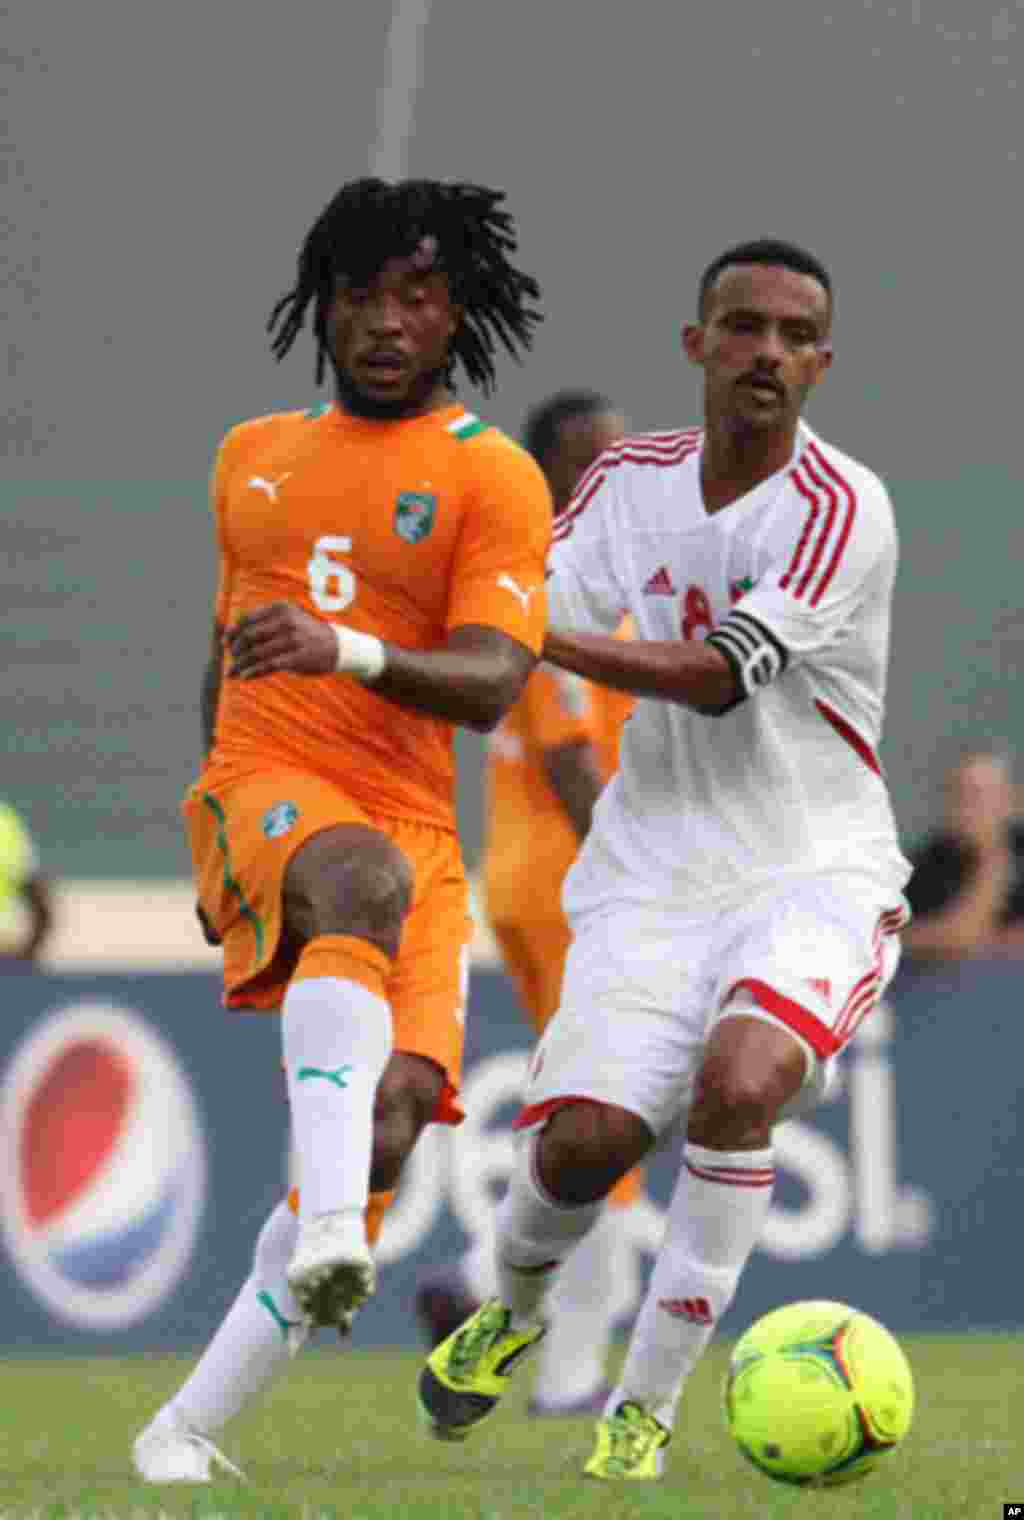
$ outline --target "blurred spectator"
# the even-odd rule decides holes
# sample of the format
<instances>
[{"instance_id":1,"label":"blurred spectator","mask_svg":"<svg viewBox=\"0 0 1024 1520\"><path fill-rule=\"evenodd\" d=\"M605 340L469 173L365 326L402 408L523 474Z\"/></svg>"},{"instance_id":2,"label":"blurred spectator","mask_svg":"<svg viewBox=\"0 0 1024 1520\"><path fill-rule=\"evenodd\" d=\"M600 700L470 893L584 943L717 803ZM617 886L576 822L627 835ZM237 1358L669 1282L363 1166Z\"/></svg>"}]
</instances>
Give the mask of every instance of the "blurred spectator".
<instances>
[{"instance_id":1,"label":"blurred spectator","mask_svg":"<svg viewBox=\"0 0 1024 1520\"><path fill-rule=\"evenodd\" d=\"M54 917L51 887L40 873L34 844L26 826L14 808L0 801L0 965L11 970L19 964L35 962L52 932Z\"/></svg>"},{"instance_id":2,"label":"blurred spectator","mask_svg":"<svg viewBox=\"0 0 1024 1520\"><path fill-rule=\"evenodd\" d=\"M906 950L917 957L943 959L1024 949L1024 825L1015 817L1016 797L1009 757L996 749L975 748L963 754L946 779L945 826L927 837L912 857L915 868L906 892L915 917L903 937Z\"/></svg>"}]
</instances>

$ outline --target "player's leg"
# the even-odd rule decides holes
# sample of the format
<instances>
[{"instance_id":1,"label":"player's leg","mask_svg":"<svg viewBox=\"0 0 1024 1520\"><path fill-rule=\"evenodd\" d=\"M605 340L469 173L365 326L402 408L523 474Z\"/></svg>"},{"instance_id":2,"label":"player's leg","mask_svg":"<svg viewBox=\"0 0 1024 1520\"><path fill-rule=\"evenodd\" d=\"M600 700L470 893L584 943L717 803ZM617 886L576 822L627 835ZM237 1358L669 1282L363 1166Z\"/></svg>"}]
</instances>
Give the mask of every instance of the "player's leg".
<instances>
[{"instance_id":1,"label":"player's leg","mask_svg":"<svg viewBox=\"0 0 1024 1520\"><path fill-rule=\"evenodd\" d=\"M802 1087L804 1051L787 1032L738 1016L720 1023L710 1037L687 1130L682 1166L669 1206L665 1233L619 1379L610 1397L588 1472L597 1477L658 1477L657 1466L634 1472L628 1454L628 1431L620 1432L619 1451L615 1451L615 1430L606 1422L625 1406L653 1418L666 1433L672 1430L681 1389L734 1295L739 1277L763 1229L774 1181L771 1131L778 1109Z\"/></svg>"},{"instance_id":2,"label":"player's leg","mask_svg":"<svg viewBox=\"0 0 1024 1520\"><path fill-rule=\"evenodd\" d=\"M505 1387L509 1370L544 1334L545 1300L562 1264L599 1218L605 1197L620 1177L633 1168L676 1115L696 1051L699 1031L687 1029L675 1012L683 998L687 963L667 957L663 926L625 909L618 918L579 928L567 961L562 1006L534 1053L524 1110L516 1124L525 1131L507 1191L498 1209L496 1247L499 1295L430 1355L420 1382L420 1402L435 1435L459 1440L495 1406Z\"/></svg>"},{"instance_id":3,"label":"player's leg","mask_svg":"<svg viewBox=\"0 0 1024 1520\"><path fill-rule=\"evenodd\" d=\"M642 1188L640 1172L634 1167L615 1182L595 1223L563 1261L545 1301L546 1333L537 1350L535 1379L528 1410L537 1417L594 1413L602 1407L609 1391L605 1373L619 1297L619 1287L628 1271L629 1240L623 1228L623 1212L635 1202ZM537 1034L541 1036L557 1010L571 937L559 900L552 915L524 937L533 965L534 999L526 1004Z\"/></svg>"},{"instance_id":4,"label":"player's leg","mask_svg":"<svg viewBox=\"0 0 1024 1520\"><path fill-rule=\"evenodd\" d=\"M254 1255L253 1270L190 1377L137 1438L132 1454L136 1470L146 1481L211 1481L218 1466L231 1473L237 1471L210 1440L231 1418L267 1388L307 1338L308 1326L292 1297L286 1274L298 1233L299 1189L291 1188L286 1201L276 1207L259 1236ZM371 1247L376 1244L384 1215L394 1196L393 1191L372 1192L367 1209L366 1234Z\"/></svg>"},{"instance_id":5,"label":"player's leg","mask_svg":"<svg viewBox=\"0 0 1024 1520\"><path fill-rule=\"evenodd\" d=\"M842 894L817 888L780 904L750 909L733 928L718 982L713 1018L687 1124L684 1162L668 1212L665 1236L609 1409L627 1402L650 1414L670 1431L682 1389L733 1297L739 1278L763 1230L774 1182L772 1134L775 1123L824 1094L831 1061L895 969L893 931L899 920L844 900ZM600 1471L600 1437L594 1461L597 1476L631 1476Z\"/></svg>"},{"instance_id":6,"label":"player's leg","mask_svg":"<svg viewBox=\"0 0 1024 1520\"><path fill-rule=\"evenodd\" d=\"M542 1417L596 1413L604 1408L611 1388L606 1371L615 1322L620 1310L623 1283L629 1281L632 1269L628 1214L643 1195L643 1168L633 1168L615 1184L595 1225L563 1262L546 1302L547 1332L537 1351L535 1380L527 1412Z\"/></svg>"},{"instance_id":7,"label":"player's leg","mask_svg":"<svg viewBox=\"0 0 1024 1520\"><path fill-rule=\"evenodd\" d=\"M289 861L282 890L285 932L302 947L282 1004L282 1037L301 1187L300 1233L288 1275L297 1303L313 1323L344 1326L374 1287L374 1268L363 1225L371 1184L377 1091L392 1054L392 1023L387 986L412 894L412 869L400 849L381 832L363 824L347 823L324 829L306 842Z\"/></svg>"},{"instance_id":8,"label":"player's leg","mask_svg":"<svg viewBox=\"0 0 1024 1520\"><path fill-rule=\"evenodd\" d=\"M282 1033L296 1150L303 1182L300 1234L289 1275L303 1311L311 1321L346 1327L356 1307L373 1288L373 1266L362 1221L368 1199L373 1109L377 1085L392 1050L387 986L412 890L412 869L399 847L335 786L300 771L277 771L239 778L227 775L190 796L185 808L201 902L223 943L226 1002L235 1007L282 1008Z\"/></svg>"},{"instance_id":9,"label":"player's leg","mask_svg":"<svg viewBox=\"0 0 1024 1520\"><path fill-rule=\"evenodd\" d=\"M305 1340L305 1324L288 1285L286 1273L297 1235L297 1216L283 1199L262 1227L254 1252L252 1271L192 1374L137 1438L133 1448L134 1469L146 1482L212 1481L218 1467L240 1476L237 1470L212 1443L211 1438L257 1394L265 1389Z\"/></svg>"}]
</instances>

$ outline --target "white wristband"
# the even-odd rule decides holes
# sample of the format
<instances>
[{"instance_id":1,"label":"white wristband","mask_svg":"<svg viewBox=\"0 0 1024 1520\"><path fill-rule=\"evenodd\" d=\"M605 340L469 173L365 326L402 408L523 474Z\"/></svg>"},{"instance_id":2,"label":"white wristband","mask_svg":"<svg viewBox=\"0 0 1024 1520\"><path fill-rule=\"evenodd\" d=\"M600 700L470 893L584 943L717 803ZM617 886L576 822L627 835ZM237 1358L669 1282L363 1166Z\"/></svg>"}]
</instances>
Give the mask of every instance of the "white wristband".
<instances>
[{"instance_id":1,"label":"white wristband","mask_svg":"<svg viewBox=\"0 0 1024 1520\"><path fill-rule=\"evenodd\" d=\"M386 666L387 659L383 642L376 637L358 632L342 625L331 625L338 645L338 655L335 669L340 673L350 674L362 682L374 682L381 676Z\"/></svg>"}]
</instances>

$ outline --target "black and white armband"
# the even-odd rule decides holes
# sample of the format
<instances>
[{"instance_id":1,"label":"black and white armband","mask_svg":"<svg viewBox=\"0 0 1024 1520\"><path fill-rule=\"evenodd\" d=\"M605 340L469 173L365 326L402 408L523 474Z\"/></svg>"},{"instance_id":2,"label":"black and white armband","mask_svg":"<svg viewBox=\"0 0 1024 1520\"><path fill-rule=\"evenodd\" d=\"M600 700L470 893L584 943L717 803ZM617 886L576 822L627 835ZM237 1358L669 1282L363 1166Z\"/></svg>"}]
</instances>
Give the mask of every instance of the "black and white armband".
<instances>
[{"instance_id":1,"label":"black and white armband","mask_svg":"<svg viewBox=\"0 0 1024 1520\"><path fill-rule=\"evenodd\" d=\"M784 672L789 662L789 656L785 647L772 632L750 614L738 608L708 635L707 642L714 645L725 657L732 669L741 695L740 700L751 696L760 688L768 685Z\"/></svg>"}]
</instances>

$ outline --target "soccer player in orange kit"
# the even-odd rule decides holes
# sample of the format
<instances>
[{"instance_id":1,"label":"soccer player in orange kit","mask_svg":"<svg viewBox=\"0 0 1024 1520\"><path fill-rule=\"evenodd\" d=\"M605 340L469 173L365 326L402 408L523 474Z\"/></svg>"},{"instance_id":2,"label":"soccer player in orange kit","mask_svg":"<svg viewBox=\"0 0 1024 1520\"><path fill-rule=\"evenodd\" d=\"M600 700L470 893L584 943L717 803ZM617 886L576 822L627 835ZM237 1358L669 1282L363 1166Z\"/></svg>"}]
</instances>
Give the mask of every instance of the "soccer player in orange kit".
<instances>
[{"instance_id":1,"label":"soccer player in orange kit","mask_svg":"<svg viewBox=\"0 0 1024 1520\"><path fill-rule=\"evenodd\" d=\"M522 695L488 739L486 781L486 842L482 873L487 913L504 961L535 1032L540 1035L557 1009L570 933L561 905L562 881L590 827L592 811L602 787L617 767L619 735L634 704L633 697L542 664L530 675ZM621 1179L609 1196L609 1214L569 1258L548 1308L548 1329L540 1348L529 1412L539 1416L596 1413L608 1397L604 1368L622 1286L630 1271L622 1211L636 1202L642 1191L642 1173L636 1168ZM524 425L523 442L546 474L558 513L566 507L580 479L604 450L623 438L625 420L608 397L589 389L556 392L532 409ZM484 1239L455 1264L425 1274L417 1295L417 1312L433 1345L446 1338L493 1288L489 1243Z\"/></svg>"},{"instance_id":2,"label":"soccer player in orange kit","mask_svg":"<svg viewBox=\"0 0 1024 1520\"><path fill-rule=\"evenodd\" d=\"M250 421L228 432L216 459L212 488L220 563L211 660L204 686L205 764L184 805L203 922L224 953L225 1001L234 1008L279 1009L300 1189L297 1217L283 1199L260 1232L252 1274L193 1375L134 1444L135 1469L151 1481L207 1480L220 1455L208 1439L271 1375L312 1326L333 1325L344 1333L375 1284L367 1221L369 1193L388 1194L425 1123L457 1121L470 926L466 882L455 831L452 726L489 731L515 701L537 657L545 628L544 569L553 505L543 474L523 448L461 406L451 386L456 368L489 390L497 340L515 356L528 346L539 316L537 283L512 264L516 233L500 192L470 184L362 179L341 188L300 246L296 282L275 307L268 324L277 358L287 354L311 311L319 380L331 369L334 402Z\"/></svg>"}]
</instances>

